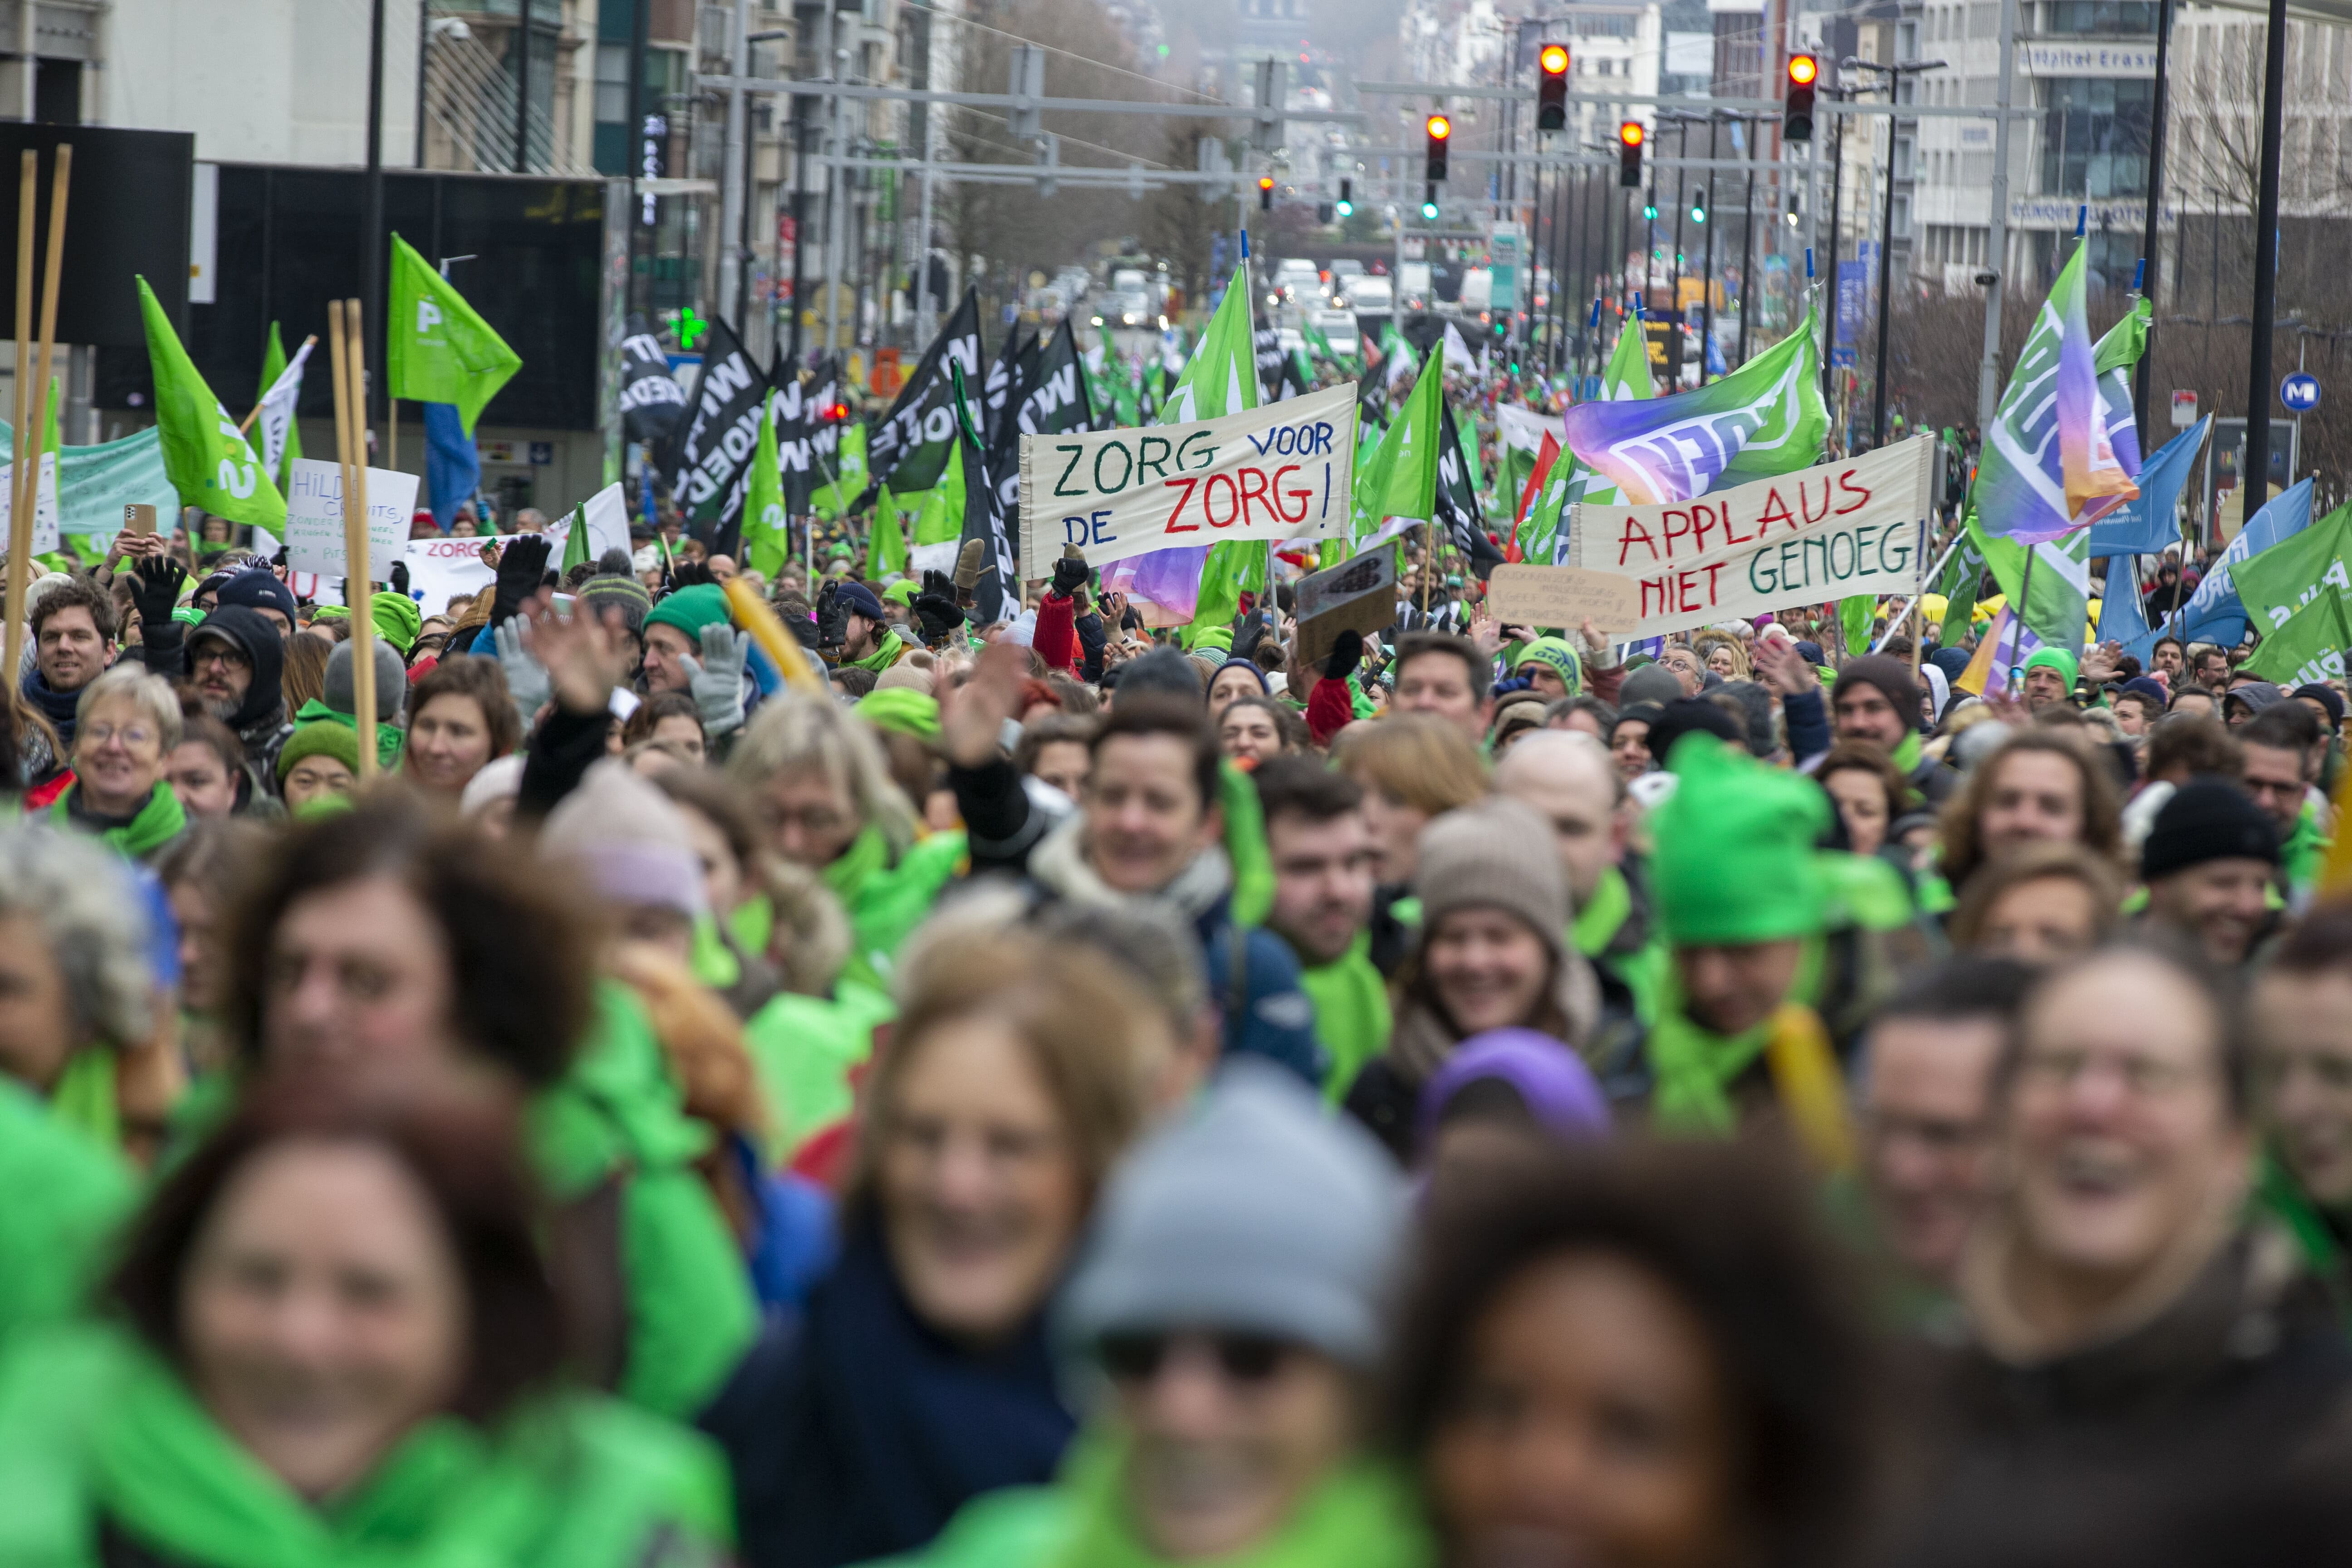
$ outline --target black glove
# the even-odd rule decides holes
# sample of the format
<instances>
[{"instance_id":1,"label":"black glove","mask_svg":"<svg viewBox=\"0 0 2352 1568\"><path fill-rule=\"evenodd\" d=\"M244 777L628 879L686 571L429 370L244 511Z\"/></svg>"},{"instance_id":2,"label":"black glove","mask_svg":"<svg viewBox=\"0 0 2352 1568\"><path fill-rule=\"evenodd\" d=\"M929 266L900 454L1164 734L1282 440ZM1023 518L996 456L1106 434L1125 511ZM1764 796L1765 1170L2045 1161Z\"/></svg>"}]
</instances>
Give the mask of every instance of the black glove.
<instances>
[{"instance_id":1,"label":"black glove","mask_svg":"<svg viewBox=\"0 0 2352 1568\"><path fill-rule=\"evenodd\" d=\"M967 613L951 596L930 593L918 595L911 606L920 625L926 644L938 644L950 636L967 621Z\"/></svg>"},{"instance_id":2,"label":"black glove","mask_svg":"<svg viewBox=\"0 0 2352 1568\"><path fill-rule=\"evenodd\" d=\"M1090 574L1087 563L1081 557L1066 555L1054 563L1051 590L1055 595L1065 597L1074 597L1087 586Z\"/></svg>"},{"instance_id":3,"label":"black glove","mask_svg":"<svg viewBox=\"0 0 2352 1568\"><path fill-rule=\"evenodd\" d=\"M1326 679L1343 679L1356 668L1363 657L1364 644L1361 635L1352 628L1339 634L1323 665L1322 672Z\"/></svg>"},{"instance_id":4,"label":"black glove","mask_svg":"<svg viewBox=\"0 0 2352 1568\"><path fill-rule=\"evenodd\" d=\"M695 585L718 584L705 562L688 562L677 565L673 576L674 588L683 588Z\"/></svg>"},{"instance_id":5,"label":"black glove","mask_svg":"<svg viewBox=\"0 0 2352 1568\"><path fill-rule=\"evenodd\" d=\"M816 606L818 647L827 649L840 648L845 642L848 608L840 602L838 581L828 579L821 588Z\"/></svg>"},{"instance_id":6,"label":"black glove","mask_svg":"<svg viewBox=\"0 0 2352 1568\"><path fill-rule=\"evenodd\" d=\"M1242 621L1234 637L1230 655L1233 659L1250 660L1267 631L1267 619L1263 606L1253 609Z\"/></svg>"},{"instance_id":7,"label":"black glove","mask_svg":"<svg viewBox=\"0 0 2352 1568\"><path fill-rule=\"evenodd\" d=\"M491 620L492 626L504 626L508 620L520 614L524 602L541 588L551 552L550 543L542 535L522 535L506 545L498 564Z\"/></svg>"},{"instance_id":8,"label":"black glove","mask_svg":"<svg viewBox=\"0 0 2352 1568\"><path fill-rule=\"evenodd\" d=\"M404 561L395 561L392 567L389 579L390 585L394 592L404 597L410 595L410 578Z\"/></svg>"},{"instance_id":9,"label":"black glove","mask_svg":"<svg viewBox=\"0 0 2352 1568\"><path fill-rule=\"evenodd\" d=\"M134 603L144 628L169 623L188 574L181 566L165 556L159 555L142 560L131 574Z\"/></svg>"}]
</instances>

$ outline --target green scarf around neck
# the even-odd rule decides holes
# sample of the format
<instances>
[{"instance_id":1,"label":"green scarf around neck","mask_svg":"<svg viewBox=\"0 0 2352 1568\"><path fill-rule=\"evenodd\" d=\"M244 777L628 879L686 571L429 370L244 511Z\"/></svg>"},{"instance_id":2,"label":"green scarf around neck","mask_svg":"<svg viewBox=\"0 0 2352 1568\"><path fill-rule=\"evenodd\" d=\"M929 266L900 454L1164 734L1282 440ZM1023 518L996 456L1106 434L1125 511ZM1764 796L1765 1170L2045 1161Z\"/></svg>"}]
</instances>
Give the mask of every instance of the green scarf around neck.
<instances>
[{"instance_id":1,"label":"green scarf around neck","mask_svg":"<svg viewBox=\"0 0 2352 1568\"><path fill-rule=\"evenodd\" d=\"M1605 951L1632 911L1632 892L1621 869L1613 865L1606 868L1591 896L1575 915L1570 931L1570 945L1586 959L1593 959Z\"/></svg>"},{"instance_id":2,"label":"green scarf around neck","mask_svg":"<svg viewBox=\"0 0 2352 1568\"><path fill-rule=\"evenodd\" d=\"M1653 1100L1653 1117L1660 1128L1688 1132L1727 1134L1736 1130L1738 1114L1728 1089L1761 1055L1774 1025L1772 1016L1736 1036L1723 1036L1696 1024L1687 1014L1675 972L1669 964L1660 1015L1649 1031L1645 1044L1655 1082ZM1783 1000L1810 1005L1819 994L1826 965L1827 949L1822 937L1806 937L1794 982Z\"/></svg>"},{"instance_id":3,"label":"green scarf around neck","mask_svg":"<svg viewBox=\"0 0 2352 1568\"><path fill-rule=\"evenodd\" d=\"M846 908L854 901L869 877L888 868L891 858L888 842L879 826L870 825L862 829L840 855L823 868L822 879Z\"/></svg>"},{"instance_id":4,"label":"green scarf around neck","mask_svg":"<svg viewBox=\"0 0 2352 1568\"><path fill-rule=\"evenodd\" d=\"M143 859L168 844L184 829L187 822L181 803L168 784L158 783L151 791L147 799L129 822L99 830L97 837L110 847L128 858ZM50 824L61 831L81 831L81 825L73 818L69 805L79 791L79 782L61 794L50 808Z\"/></svg>"},{"instance_id":5,"label":"green scarf around neck","mask_svg":"<svg viewBox=\"0 0 2352 1568\"><path fill-rule=\"evenodd\" d=\"M1386 1047L1393 1022L1385 980L1370 960L1370 931L1359 931L1348 952L1328 964L1301 966L1300 984L1314 1007L1316 1032L1325 1047L1330 1064L1323 1087L1325 1098L1335 1106L1342 1101L1360 1068Z\"/></svg>"},{"instance_id":6,"label":"green scarf around neck","mask_svg":"<svg viewBox=\"0 0 2352 1568\"><path fill-rule=\"evenodd\" d=\"M121 1329L86 1326L42 1337L0 1369L0 1562L96 1568L101 1521L165 1561L232 1568L632 1568L668 1532L722 1555L730 1532L724 1468L704 1443L671 1425L589 1395L546 1395L514 1414L494 1433L444 1416L416 1426L350 1492L319 1505L300 1498L219 1427L163 1358Z\"/></svg>"},{"instance_id":7,"label":"green scarf around neck","mask_svg":"<svg viewBox=\"0 0 2352 1568\"><path fill-rule=\"evenodd\" d=\"M868 670L878 675L891 668L907 651L906 642L894 630L887 633L882 643L874 653L856 659L843 658L839 668L852 668Z\"/></svg>"}]
</instances>

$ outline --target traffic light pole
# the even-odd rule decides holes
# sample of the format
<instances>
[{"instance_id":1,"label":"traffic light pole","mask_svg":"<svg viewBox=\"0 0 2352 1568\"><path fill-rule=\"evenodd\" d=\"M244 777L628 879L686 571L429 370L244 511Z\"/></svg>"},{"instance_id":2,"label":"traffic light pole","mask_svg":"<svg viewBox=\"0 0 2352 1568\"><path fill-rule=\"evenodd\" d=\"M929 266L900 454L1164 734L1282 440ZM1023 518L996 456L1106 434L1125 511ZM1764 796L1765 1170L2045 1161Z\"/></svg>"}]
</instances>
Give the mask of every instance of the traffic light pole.
<instances>
[{"instance_id":1,"label":"traffic light pole","mask_svg":"<svg viewBox=\"0 0 2352 1568\"><path fill-rule=\"evenodd\" d=\"M1700 188L1706 194L1707 205L1702 209L1706 213L1702 303L1702 335L1700 348L1700 386L1706 384L1708 355L1712 346L1714 235L1716 226L1709 186L1704 185ZM1717 150L1717 120L1710 115L1709 127L1709 158L1713 158Z\"/></svg>"},{"instance_id":2,"label":"traffic light pole","mask_svg":"<svg viewBox=\"0 0 2352 1568\"><path fill-rule=\"evenodd\" d=\"M1833 430L1837 420L1833 397L1835 349L1841 319L1839 291L1842 178L1842 158L1844 116L1833 115L1830 212L1826 250L1825 292L1828 302L1829 324L1826 334L1829 349L1822 360L1824 402L1831 406ZM1825 96L1836 98L1833 89ZM2015 0L2004 0L2004 5L2013 4Z\"/></svg>"}]
</instances>

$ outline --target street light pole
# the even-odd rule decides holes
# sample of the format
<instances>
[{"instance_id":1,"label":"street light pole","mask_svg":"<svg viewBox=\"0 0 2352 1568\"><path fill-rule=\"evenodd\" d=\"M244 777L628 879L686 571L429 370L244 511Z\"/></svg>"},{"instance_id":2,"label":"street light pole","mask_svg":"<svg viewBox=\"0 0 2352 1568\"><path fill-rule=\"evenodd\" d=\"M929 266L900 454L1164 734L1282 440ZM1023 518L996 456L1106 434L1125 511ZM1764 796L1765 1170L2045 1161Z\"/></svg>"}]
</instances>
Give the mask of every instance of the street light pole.
<instances>
[{"instance_id":1,"label":"street light pole","mask_svg":"<svg viewBox=\"0 0 2352 1568\"><path fill-rule=\"evenodd\" d=\"M1891 300L1891 248L1895 176L1895 159L1897 142L1895 119L1888 115L1889 142L1885 168L1886 189L1882 235L1874 389L1873 448L1885 446L1885 436L1887 343ZM1900 81L1905 74L1944 68L1943 60L1885 63L1862 61L1850 57L1843 63L1846 68L1874 70L1885 75L1889 107L1898 100Z\"/></svg>"},{"instance_id":2,"label":"street light pole","mask_svg":"<svg viewBox=\"0 0 2352 1568\"><path fill-rule=\"evenodd\" d=\"M2147 183L2147 203L2142 257L2148 276L2143 278L2143 298L2154 300L2163 184L2165 126L2168 97L2168 39L2173 19L2173 0L2160 0ZM2147 327L2151 341L2145 343L2135 374L2135 424L2144 440L2148 430L2150 369L2155 325L2152 319Z\"/></svg>"},{"instance_id":3,"label":"street light pole","mask_svg":"<svg viewBox=\"0 0 2352 1568\"><path fill-rule=\"evenodd\" d=\"M2284 100L2284 64L2287 22L2285 0L2269 0L2257 210L2254 226L2254 276L2244 465L2241 474L2242 523L2268 499L2269 448L2273 332L2274 328Z\"/></svg>"}]
</instances>

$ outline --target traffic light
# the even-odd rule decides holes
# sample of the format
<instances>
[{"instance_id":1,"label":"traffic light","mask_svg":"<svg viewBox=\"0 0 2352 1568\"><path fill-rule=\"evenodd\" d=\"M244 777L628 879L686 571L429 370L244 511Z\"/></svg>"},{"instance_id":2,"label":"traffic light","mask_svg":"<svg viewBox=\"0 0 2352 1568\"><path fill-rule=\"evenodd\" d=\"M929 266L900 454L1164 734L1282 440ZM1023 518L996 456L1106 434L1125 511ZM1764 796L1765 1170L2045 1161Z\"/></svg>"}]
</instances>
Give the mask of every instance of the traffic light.
<instances>
[{"instance_id":1,"label":"traffic light","mask_svg":"<svg viewBox=\"0 0 2352 1568\"><path fill-rule=\"evenodd\" d=\"M1257 182L1261 211L1270 211L1273 202L1273 194L1276 183L1272 175L1261 175Z\"/></svg>"},{"instance_id":2,"label":"traffic light","mask_svg":"<svg viewBox=\"0 0 2352 1568\"><path fill-rule=\"evenodd\" d=\"M1812 140L1815 92L1819 71L1819 59L1811 53L1799 53L1789 56L1784 106L1784 140L1793 142L1804 142Z\"/></svg>"},{"instance_id":3,"label":"traffic light","mask_svg":"<svg viewBox=\"0 0 2352 1568\"><path fill-rule=\"evenodd\" d=\"M1439 205L1436 199L1434 184L1425 184L1425 196L1421 210L1424 219L1433 223L1439 216Z\"/></svg>"},{"instance_id":4,"label":"traffic light","mask_svg":"<svg viewBox=\"0 0 2352 1568\"><path fill-rule=\"evenodd\" d=\"M1690 216L1692 222L1696 225L1704 225L1707 220L1707 194L1706 185L1701 184L1696 189L1692 198Z\"/></svg>"},{"instance_id":5,"label":"traffic light","mask_svg":"<svg viewBox=\"0 0 2352 1568\"><path fill-rule=\"evenodd\" d=\"M1539 74L1538 109L1537 125L1538 131L1557 131L1564 128L1566 121L1568 78L1570 61L1570 50L1564 44L1549 43L1542 46L1538 54Z\"/></svg>"},{"instance_id":6,"label":"traffic light","mask_svg":"<svg viewBox=\"0 0 2352 1568\"><path fill-rule=\"evenodd\" d=\"M1341 218L1351 216L1354 211L1354 205L1352 201L1352 179L1343 178L1339 183L1339 190L1336 211Z\"/></svg>"},{"instance_id":7,"label":"traffic light","mask_svg":"<svg viewBox=\"0 0 2352 1568\"><path fill-rule=\"evenodd\" d=\"M1447 177L1447 163L1451 129L1450 119L1443 113L1431 113L1426 120L1426 146L1425 180L1433 183L1444 181Z\"/></svg>"},{"instance_id":8,"label":"traffic light","mask_svg":"<svg viewBox=\"0 0 2352 1568\"><path fill-rule=\"evenodd\" d=\"M1619 185L1622 188L1639 188L1642 184L1643 147L1645 134L1643 126L1637 121L1628 120L1622 122L1619 130L1620 150Z\"/></svg>"}]
</instances>

